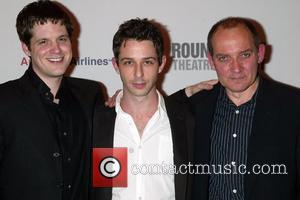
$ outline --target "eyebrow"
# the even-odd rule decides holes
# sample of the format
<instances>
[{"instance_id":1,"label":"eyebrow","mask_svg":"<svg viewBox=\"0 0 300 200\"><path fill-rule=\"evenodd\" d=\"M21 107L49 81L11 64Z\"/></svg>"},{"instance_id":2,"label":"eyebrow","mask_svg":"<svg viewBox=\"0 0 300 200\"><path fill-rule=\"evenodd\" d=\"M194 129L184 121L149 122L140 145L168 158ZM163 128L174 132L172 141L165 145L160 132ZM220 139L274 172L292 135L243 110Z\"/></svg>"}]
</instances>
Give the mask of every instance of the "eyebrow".
<instances>
[{"instance_id":1,"label":"eyebrow","mask_svg":"<svg viewBox=\"0 0 300 200\"><path fill-rule=\"evenodd\" d=\"M255 50L251 49L247 49L241 52L242 53L249 52L253 52Z\"/></svg>"},{"instance_id":2,"label":"eyebrow","mask_svg":"<svg viewBox=\"0 0 300 200\"><path fill-rule=\"evenodd\" d=\"M254 50L250 48L245 50L244 50L239 53L251 52L254 52ZM228 54L220 53L213 55L217 57L220 56L228 56Z\"/></svg>"},{"instance_id":3,"label":"eyebrow","mask_svg":"<svg viewBox=\"0 0 300 200\"><path fill-rule=\"evenodd\" d=\"M123 57L125 58L121 58L120 61L127 60L132 60L135 58L127 57ZM145 58L141 58L145 60L152 59L157 60L157 58L155 57L143 57Z\"/></svg>"}]
</instances>

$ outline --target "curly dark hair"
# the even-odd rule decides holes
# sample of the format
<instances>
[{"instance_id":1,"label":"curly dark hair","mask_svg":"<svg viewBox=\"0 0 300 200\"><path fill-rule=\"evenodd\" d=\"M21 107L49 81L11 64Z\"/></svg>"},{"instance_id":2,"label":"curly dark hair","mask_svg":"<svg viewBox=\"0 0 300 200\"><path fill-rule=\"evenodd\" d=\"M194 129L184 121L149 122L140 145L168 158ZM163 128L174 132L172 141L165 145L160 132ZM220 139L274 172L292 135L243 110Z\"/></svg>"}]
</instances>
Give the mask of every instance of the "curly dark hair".
<instances>
[{"instance_id":1,"label":"curly dark hair","mask_svg":"<svg viewBox=\"0 0 300 200\"><path fill-rule=\"evenodd\" d=\"M118 30L115 34L113 38L113 50L114 56L116 59L117 64L119 62L118 61L120 50L121 45L127 40L132 39L139 41L148 40L152 41L156 50L156 52L158 56L158 60L159 64L161 64L164 50L163 37L161 32L157 24L153 21L151 21L146 18L143 19L137 18L133 19L131 19L127 21L120 25Z\"/></svg>"}]
</instances>

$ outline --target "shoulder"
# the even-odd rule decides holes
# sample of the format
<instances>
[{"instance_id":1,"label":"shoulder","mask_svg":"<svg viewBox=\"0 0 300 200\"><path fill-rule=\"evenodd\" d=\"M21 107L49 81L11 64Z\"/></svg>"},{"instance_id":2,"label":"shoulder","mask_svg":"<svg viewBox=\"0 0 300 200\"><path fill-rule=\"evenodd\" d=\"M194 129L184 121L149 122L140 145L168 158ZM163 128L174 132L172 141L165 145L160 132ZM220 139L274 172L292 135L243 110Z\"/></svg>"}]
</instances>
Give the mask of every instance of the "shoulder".
<instances>
[{"instance_id":1,"label":"shoulder","mask_svg":"<svg viewBox=\"0 0 300 200\"><path fill-rule=\"evenodd\" d=\"M262 82L263 80L262 86L261 86L263 94L271 96L276 100L282 99L286 101L297 101L299 104L300 96L300 89L293 86L276 81L272 80L263 79Z\"/></svg>"},{"instance_id":2,"label":"shoulder","mask_svg":"<svg viewBox=\"0 0 300 200\"><path fill-rule=\"evenodd\" d=\"M191 109L189 105L189 104L186 103L181 101L177 101L176 99L167 97L164 97L164 101L166 109L167 112L169 117L172 116L176 116L180 118L186 118L188 116L192 115Z\"/></svg>"},{"instance_id":3,"label":"shoulder","mask_svg":"<svg viewBox=\"0 0 300 200\"><path fill-rule=\"evenodd\" d=\"M106 123L112 120L116 120L115 119L117 115L116 110L115 112L115 107L110 107L106 106L103 104L97 104L95 107L93 121L94 119L95 124L99 124L99 122L105 122L104 124L107 125ZM102 123L101 127L103 125Z\"/></svg>"},{"instance_id":4,"label":"shoulder","mask_svg":"<svg viewBox=\"0 0 300 200\"><path fill-rule=\"evenodd\" d=\"M101 96L102 99L104 99L105 95L104 93L105 89L104 85L100 82L79 78L69 77L65 77L65 79L68 85L73 92L80 94L84 96L95 96L93 95Z\"/></svg>"},{"instance_id":5,"label":"shoulder","mask_svg":"<svg viewBox=\"0 0 300 200\"><path fill-rule=\"evenodd\" d=\"M10 102L13 99L19 98L20 96L20 89L19 84L20 86L19 80L21 79L15 79L17 80L13 80L0 84L0 95L1 93L0 103L2 103L6 101Z\"/></svg>"},{"instance_id":6,"label":"shoulder","mask_svg":"<svg viewBox=\"0 0 300 200\"><path fill-rule=\"evenodd\" d=\"M94 110L94 106L99 104L103 106L105 99L105 92L104 94L105 89L103 85L99 82L79 78L69 77L65 77L65 81L67 82L67 86L77 98L78 100L88 106L93 106Z\"/></svg>"},{"instance_id":7,"label":"shoulder","mask_svg":"<svg viewBox=\"0 0 300 200\"><path fill-rule=\"evenodd\" d=\"M189 98L189 101L191 105L196 106L200 104L210 104L215 102L216 101L219 94L220 89L221 85L220 82L213 87L213 89L209 90L203 90L195 94Z\"/></svg>"},{"instance_id":8,"label":"shoulder","mask_svg":"<svg viewBox=\"0 0 300 200\"><path fill-rule=\"evenodd\" d=\"M116 113L115 108L116 107L110 107L103 104L98 104L100 105L96 105L95 109L95 113L105 113L109 114Z\"/></svg>"},{"instance_id":9,"label":"shoulder","mask_svg":"<svg viewBox=\"0 0 300 200\"><path fill-rule=\"evenodd\" d=\"M20 79L15 79L17 80L11 80L4 83L0 84L0 90L3 92L10 91L18 85L18 80Z\"/></svg>"},{"instance_id":10,"label":"shoulder","mask_svg":"<svg viewBox=\"0 0 300 200\"><path fill-rule=\"evenodd\" d=\"M90 80L81 78L69 77L65 77L66 81L67 79L68 84L70 84L72 86L76 86L81 88L92 87L96 88L101 86L101 83L93 80Z\"/></svg>"}]
</instances>

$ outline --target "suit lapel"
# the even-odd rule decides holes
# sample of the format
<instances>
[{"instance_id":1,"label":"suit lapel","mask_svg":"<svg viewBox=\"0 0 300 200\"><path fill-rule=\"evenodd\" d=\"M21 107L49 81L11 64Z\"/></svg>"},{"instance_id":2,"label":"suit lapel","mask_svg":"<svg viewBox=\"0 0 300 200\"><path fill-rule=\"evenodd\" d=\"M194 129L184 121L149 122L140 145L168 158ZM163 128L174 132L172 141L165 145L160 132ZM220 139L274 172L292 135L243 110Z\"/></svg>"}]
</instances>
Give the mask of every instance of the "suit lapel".
<instances>
[{"instance_id":1,"label":"suit lapel","mask_svg":"<svg viewBox=\"0 0 300 200\"><path fill-rule=\"evenodd\" d=\"M173 146L174 160L174 164L177 170L181 164L188 164L188 162L191 162L192 156L192 144L190 144L192 140L193 132L193 123L192 119L186 116L186 111L184 112L180 106L174 102L168 99L165 99L167 112L169 118L172 135ZM183 174L175 174L175 196L177 200L182 200L186 199L187 192L188 176Z\"/></svg>"},{"instance_id":2,"label":"suit lapel","mask_svg":"<svg viewBox=\"0 0 300 200\"><path fill-rule=\"evenodd\" d=\"M169 101L165 101L166 103L166 107L170 123L171 128L173 145L174 160L174 164L177 168L178 167L182 164L187 163L188 158L186 132L184 123L184 116L182 116L182 113L178 112L178 109L172 105ZM186 187L187 177L183 175L177 174L175 174L175 193L176 199L184 199L184 198L186 194Z\"/></svg>"},{"instance_id":3,"label":"suit lapel","mask_svg":"<svg viewBox=\"0 0 300 200\"><path fill-rule=\"evenodd\" d=\"M98 148L96 147L105 148L112 148L113 146L114 134L115 121L116 117L116 113L114 108L107 108L100 105L96 107L94 115L93 124L93 148ZM106 188L94 188L93 191L92 195L92 199L97 199L110 200L112 197L112 190L111 186Z\"/></svg>"},{"instance_id":4,"label":"suit lapel","mask_svg":"<svg viewBox=\"0 0 300 200\"><path fill-rule=\"evenodd\" d=\"M264 141L270 141L273 137L272 135L274 131L273 128L279 118L279 114L278 110L280 110L279 105L274 100L275 96L273 92L273 89L268 80L261 79L261 86L258 91L258 95L256 103L251 135L248 143L247 168L249 170L251 170L253 165L258 164L264 164L263 156L260 152L264 152L265 145ZM258 176L251 173L250 174L246 174L245 179L245 199L251 199L251 194Z\"/></svg>"},{"instance_id":5,"label":"suit lapel","mask_svg":"<svg viewBox=\"0 0 300 200\"><path fill-rule=\"evenodd\" d=\"M212 91L204 91L200 93L191 99L195 117L196 129L194 144L194 164L210 164L210 138L212 130L212 125L215 109L216 104L220 89L220 85L216 85ZM199 174L194 176L194 180L193 195L197 199L208 199L209 175L207 174Z\"/></svg>"},{"instance_id":6,"label":"suit lapel","mask_svg":"<svg viewBox=\"0 0 300 200\"><path fill-rule=\"evenodd\" d=\"M116 117L116 113L114 108L107 108L104 106L98 106L95 111L94 116L93 122L94 126L93 131L93 147L109 148L113 147L114 133L115 121Z\"/></svg>"},{"instance_id":7,"label":"suit lapel","mask_svg":"<svg viewBox=\"0 0 300 200\"><path fill-rule=\"evenodd\" d=\"M84 190L88 191L90 189L84 186L88 186L88 184L83 185L79 185L79 183L85 182L89 180L86 176L89 176L90 165L91 161L90 153L92 137L92 114L94 107L93 103L95 99L90 99L85 95L85 91L76 84L72 79L68 77L64 77L64 81L68 82L66 83L67 87L71 90L72 94L79 104L82 111L84 115L83 117L83 121L86 122L86 129L83 142L83 148L81 156L81 160L80 165L78 170L78 174L83 174L83 176L77 176L75 181L74 182L74 187L79 188L79 190L83 191ZM73 192L73 198L75 198L77 194Z\"/></svg>"}]
</instances>

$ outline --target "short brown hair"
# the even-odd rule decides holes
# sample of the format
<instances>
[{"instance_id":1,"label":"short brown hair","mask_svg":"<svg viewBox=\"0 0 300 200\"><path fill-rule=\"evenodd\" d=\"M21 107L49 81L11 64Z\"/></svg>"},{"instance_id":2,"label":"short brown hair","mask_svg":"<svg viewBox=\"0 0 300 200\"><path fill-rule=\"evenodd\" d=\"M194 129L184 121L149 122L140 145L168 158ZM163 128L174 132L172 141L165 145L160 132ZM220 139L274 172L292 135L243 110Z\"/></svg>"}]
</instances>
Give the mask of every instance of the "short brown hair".
<instances>
[{"instance_id":1,"label":"short brown hair","mask_svg":"<svg viewBox=\"0 0 300 200\"><path fill-rule=\"evenodd\" d=\"M20 12L17 17L16 22L16 26L18 35L21 41L24 42L28 47L32 36L32 28L37 24L42 24L46 23L49 19L53 24L60 23L65 26L70 37L71 37L73 30L73 26L69 17L65 11L56 3L52 1L44 0L38 0L40 1L33 2L25 6Z\"/></svg>"},{"instance_id":2,"label":"short brown hair","mask_svg":"<svg viewBox=\"0 0 300 200\"><path fill-rule=\"evenodd\" d=\"M221 27L225 29L228 28L233 28L238 26L241 25L247 28L250 32L252 36L254 43L257 49L261 43L258 33L255 27L251 21L250 19L239 17L227 17L229 18L225 18L219 21L215 24L213 25L208 34L207 40L207 44L208 50L211 55L213 55L213 50L212 39L215 32Z\"/></svg>"}]
</instances>

